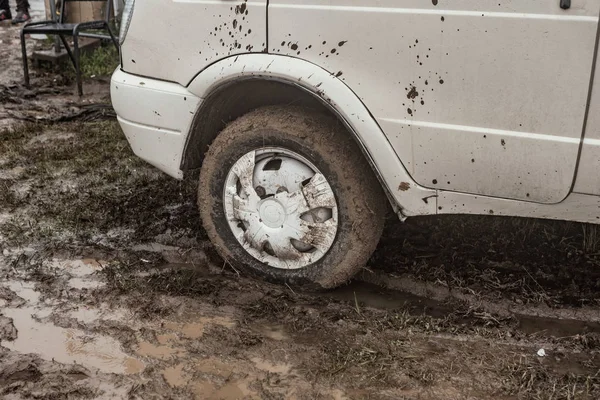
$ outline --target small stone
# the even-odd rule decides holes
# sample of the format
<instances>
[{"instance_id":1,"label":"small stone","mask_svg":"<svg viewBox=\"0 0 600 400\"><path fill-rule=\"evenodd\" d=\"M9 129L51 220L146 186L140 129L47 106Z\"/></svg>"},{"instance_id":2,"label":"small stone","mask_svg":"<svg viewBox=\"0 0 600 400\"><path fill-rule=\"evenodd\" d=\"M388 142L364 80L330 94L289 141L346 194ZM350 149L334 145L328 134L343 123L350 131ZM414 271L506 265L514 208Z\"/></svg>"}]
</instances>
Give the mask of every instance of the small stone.
<instances>
[{"instance_id":1,"label":"small stone","mask_svg":"<svg viewBox=\"0 0 600 400\"><path fill-rule=\"evenodd\" d=\"M540 357L542 357L546 356L546 353L544 349L540 349L537 351L537 355Z\"/></svg>"}]
</instances>

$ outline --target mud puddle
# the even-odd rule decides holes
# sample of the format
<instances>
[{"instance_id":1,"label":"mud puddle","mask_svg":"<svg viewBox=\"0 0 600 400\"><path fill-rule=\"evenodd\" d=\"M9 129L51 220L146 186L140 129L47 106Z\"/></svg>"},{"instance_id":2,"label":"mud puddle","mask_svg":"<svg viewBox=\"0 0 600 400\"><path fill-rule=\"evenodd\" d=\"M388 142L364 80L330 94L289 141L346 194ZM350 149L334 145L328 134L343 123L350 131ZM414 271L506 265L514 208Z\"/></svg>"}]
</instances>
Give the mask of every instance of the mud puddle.
<instances>
[{"instance_id":1,"label":"mud puddle","mask_svg":"<svg viewBox=\"0 0 600 400\"><path fill-rule=\"evenodd\" d=\"M408 308L414 313L418 313L422 312L435 317L440 317L451 311L451 308L438 301L412 294L407 292L390 290L365 282L353 281L353 282L327 293L323 294L323 296L355 304L359 307L363 306L381 309L393 309Z\"/></svg>"},{"instance_id":2,"label":"mud puddle","mask_svg":"<svg viewBox=\"0 0 600 400\"><path fill-rule=\"evenodd\" d=\"M53 361L66 364L78 364L90 369L96 369L104 373L133 374L143 371L144 365L141 361L129 356L122 351L119 342L110 337L98 335L92 335L73 329L66 329L58 327L51 323L39 322L40 314L40 309L33 307L16 308L6 308L2 311L5 316L11 318L18 333L17 339L13 341L3 341L3 347L24 354L34 354L47 361Z\"/></svg>"},{"instance_id":3,"label":"mud puddle","mask_svg":"<svg viewBox=\"0 0 600 400\"><path fill-rule=\"evenodd\" d=\"M456 304L438 301L425 297L415 295L411 293L383 288L366 282L355 281L350 284L318 296L339 300L354 305L359 313L361 307L368 307L387 310L402 309L409 310L412 315L425 315L436 318L442 318L457 311ZM592 333L600 334L600 323L596 322L571 319L564 319L532 316L515 313L511 315L517 322L517 328L525 334L551 336L559 338ZM465 309L465 316L459 317L458 322L466 323L474 321L477 317L469 317L469 315L478 314L485 315L485 311L478 310L472 313Z\"/></svg>"},{"instance_id":4,"label":"mud puddle","mask_svg":"<svg viewBox=\"0 0 600 400\"><path fill-rule=\"evenodd\" d=\"M514 328L528 335L561 338L572 336L590 334L600 334L600 323L594 321L569 318L555 318L524 314L513 312L501 315L496 315L491 311L486 310L486 303L480 300L476 302L463 299L449 298L445 301L440 301L430 297L422 296L398 289L388 289L372 283L356 280L331 291L302 295L309 298L340 301L353 306L358 314L364 307L381 310L400 310L407 311L414 316L425 316L442 319L450 315L455 315L454 321L458 323L469 324L479 320L486 319L497 323L501 320L506 320L510 322L506 327ZM160 265L137 274L139 276L149 276L153 274L181 271L193 271L197 277L214 278L214 273L207 269L194 264L182 263ZM262 324L252 327L255 331L274 340L290 340L282 324ZM201 333L203 321L196 325L185 325L191 331L197 329ZM181 249L171 246L165 246L170 254L181 253ZM235 281L235 277L224 276L220 279ZM492 305L491 310L496 310Z\"/></svg>"},{"instance_id":5,"label":"mud puddle","mask_svg":"<svg viewBox=\"0 0 600 400\"><path fill-rule=\"evenodd\" d=\"M525 333L532 335L536 335L547 334L559 338L581 335L592 333L600 334L600 323L586 321L567 319L556 319L541 317L526 316L517 314L515 316L519 322L518 328Z\"/></svg>"},{"instance_id":6,"label":"mud puddle","mask_svg":"<svg viewBox=\"0 0 600 400\"><path fill-rule=\"evenodd\" d=\"M68 286L75 289L94 289L99 288L105 285L105 283L99 280L96 274L103 269L103 264L108 264L105 261L92 259L84 259L80 260L65 261L53 260L50 264L50 268L69 275Z\"/></svg>"},{"instance_id":7,"label":"mud puddle","mask_svg":"<svg viewBox=\"0 0 600 400\"><path fill-rule=\"evenodd\" d=\"M96 369L104 373L133 374L143 371L144 365L141 361L129 356L122 351L120 343L111 337L97 334L92 334L76 329L67 329L56 326L49 320L55 309L42 300L42 294L35 289L35 285L31 282L12 281L4 285L25 302L19 307L3 307L1 311L4 316L12 319L12 324L18 333L17 337L13 340L2 340L2 346L10 350L25 354L34 354L47 361L52 361L67 364L78 364L90 369ZM67 264L73 266L81 275L91 271L90 263L77 261ZM91 320L89 313L82 313L83 319ZM81 314L76 312L72 314L75 318Z\"/></svg>"}]
</instances>

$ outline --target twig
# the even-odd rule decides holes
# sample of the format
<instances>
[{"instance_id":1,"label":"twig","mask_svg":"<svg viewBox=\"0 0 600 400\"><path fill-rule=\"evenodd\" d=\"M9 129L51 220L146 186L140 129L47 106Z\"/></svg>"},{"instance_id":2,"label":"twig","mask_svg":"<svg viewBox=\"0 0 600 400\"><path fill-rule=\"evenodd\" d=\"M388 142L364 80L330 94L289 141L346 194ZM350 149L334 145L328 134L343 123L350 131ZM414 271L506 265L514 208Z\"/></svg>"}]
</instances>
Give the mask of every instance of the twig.
<instances>
[{"instance_id":1,"label":"twig","mask_svg":"<svg viewBox=\"0 0 600 400\"><path fill-rule=\"evenodd\" d=\"M544 289L537 281L529 272L525 267L526 266L522 265L521 266L533 281L537 284L544 294L546 294L546 291Z\"/></svg>"},{"instance_id":2,"label":"twig","mask_svg":"<svg viewBox=\"0 0 600 400\"><path fill-rule=\"evenodd\" d=\"M285 284L291 292L295 295L296 295L296 294L293 289L289 286L287 282Z\"/></svg>"},{"instance_id":3,"label":"twig","mask_svg":"<svg viewBox=\"0 0 600 400\"><path fill-rule=\"evenodd\" d=\"M230 263L226 260L224 260L224 263L222 269L223 271L226 265L228 265L239 277L240 275L240 274L238 270Z\"/></svg>"},{"instance_id":4,"label":"twig","mask_svg":"<svg viewBox=\"0 0 600 400\"><path fill-rule=\"evenodd\" d=\"M353 292L354 296L356 310L359 315L361 315L361 313L359 305L356 294L356 292Z\"/></svg>"}]
</instances>

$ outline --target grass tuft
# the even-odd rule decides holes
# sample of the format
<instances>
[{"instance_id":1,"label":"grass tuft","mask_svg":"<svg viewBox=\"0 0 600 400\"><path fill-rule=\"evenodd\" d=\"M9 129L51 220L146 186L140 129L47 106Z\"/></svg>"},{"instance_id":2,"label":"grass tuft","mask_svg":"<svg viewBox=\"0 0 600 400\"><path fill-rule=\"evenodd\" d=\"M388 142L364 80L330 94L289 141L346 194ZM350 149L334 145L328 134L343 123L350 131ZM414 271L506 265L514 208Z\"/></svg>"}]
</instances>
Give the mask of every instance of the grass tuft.
<instances>
[{"instance_id":1,"label":"grass tuft","mask_svg":"<svg viewBox=\"0 0 600 400\"><path fill-rule=\"evenodd\" d=\"M111 43L110 45L101 46L91 52L85 53L81 56L81 67L82 75L86 77L96 76L98 77L111 75L119 64L119 53Z\"/></svg>"}]
</instances>

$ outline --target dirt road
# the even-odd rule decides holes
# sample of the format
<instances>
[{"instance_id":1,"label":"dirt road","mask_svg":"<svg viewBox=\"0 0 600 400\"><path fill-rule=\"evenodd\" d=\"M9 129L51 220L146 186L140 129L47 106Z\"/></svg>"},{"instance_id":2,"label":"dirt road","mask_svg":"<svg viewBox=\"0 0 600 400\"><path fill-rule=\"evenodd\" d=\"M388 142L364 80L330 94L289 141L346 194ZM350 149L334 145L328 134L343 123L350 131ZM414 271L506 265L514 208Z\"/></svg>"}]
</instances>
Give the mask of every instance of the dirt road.
<instances>
[{"instance_id":1,"label":"dirt road","mask_svg":"<svg viewBox=\"0 0 600 400\"><path fill-rule=\"evenodd\" d=\"M73 96L75 88L53 71L34 71L33 88L27 91L18 84L17 30L0 24L0 36L13 72L0 75L0 362L0 397L4 399L191 399L598 399L600 390L600 230L580 224L485 217L451 217L414 219L402 224L391 219L381 245L358 280L333 292L300 294L292 288L259 282L230 267L215 255L200 226L194 198L196 176L177 183L134 157L109 110L106 77L86 82L87 95L82 99Z\"/></svg>"}]
</instances>

